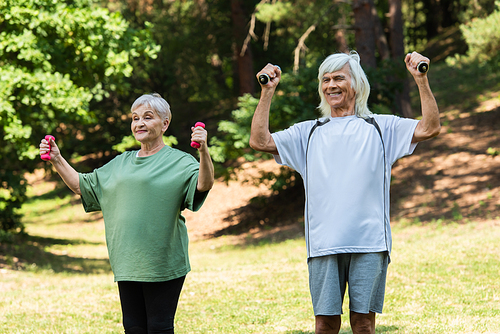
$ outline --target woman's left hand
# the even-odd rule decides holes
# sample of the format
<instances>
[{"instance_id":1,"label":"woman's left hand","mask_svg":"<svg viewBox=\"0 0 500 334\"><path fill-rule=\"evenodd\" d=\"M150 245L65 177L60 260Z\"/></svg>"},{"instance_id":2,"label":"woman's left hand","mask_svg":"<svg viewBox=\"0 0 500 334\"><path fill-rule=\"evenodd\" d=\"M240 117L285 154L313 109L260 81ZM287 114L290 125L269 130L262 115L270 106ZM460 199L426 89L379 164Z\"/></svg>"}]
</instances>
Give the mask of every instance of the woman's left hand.
<instances>
[{"instance_id":1,"label":"woman's left hand","mask_svg":"<svg viewBox=\"0 0 500 334\"><path fill-rule=\"evenodd\" d=\"M195 126L197 127L191 127L192 132L191 136L191 140L200 144L200 146L197 150L203 150L207 148L207 136L208 136L207 132L204 128L200 126Z\"/></svg>"},{"instance_id":2,"label":"woman's left hand","mask_svg":"<svg viewBox=\"0 0 500 334\"><path fill-rule=\"evenodd\" d=\"M192 130L191 140L200 144L200 148L197 148L200 154L200 164L198 180L197 185L197 190L202 193L211 189L214 183L214 168L208 147L207 140L208 135L206 130L201 126L196 126L191 128Z\"/></svg>"}]
</instances>

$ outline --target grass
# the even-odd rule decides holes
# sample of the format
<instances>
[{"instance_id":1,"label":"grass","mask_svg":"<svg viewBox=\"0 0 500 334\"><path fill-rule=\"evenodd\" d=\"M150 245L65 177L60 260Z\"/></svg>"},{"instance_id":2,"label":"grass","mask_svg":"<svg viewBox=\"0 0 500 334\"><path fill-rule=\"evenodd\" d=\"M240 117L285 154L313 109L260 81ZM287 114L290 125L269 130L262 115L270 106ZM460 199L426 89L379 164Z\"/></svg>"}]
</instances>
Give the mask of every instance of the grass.
<instances>
[{"instance_id":1,"label":"grass","mask_svg":"<svg viewBox=\"0 0 500 334\"><path fill-rule=\"evenodd\" d=\"M0 270L0 333L123 333L117 288L108 264L101 216L88 216L72 195L58 195L33 197L23 208L28 236L22 244L12 245L6 257L12 263L24 263L19 270ZM498 242L500 238L500 224L496 222L461 225L441 222L426 225L402 221L394 224L394 248L390 265L384 313L377 318L377 333L500 333L500 292ZM310 334L315 331L308 286L305 245L302 239L256 245L232 245L226 237L191 243L190 251L193 270L188 276L182 293L176 320L177 333L265 333ZM350 333L348 318L344 315L341 333ZM345 300L344 313L348 312Z\"/></svg>"},{"instance_id":2,"label":"grass","mask_svg":"<svg viewBox=\"0 0 500 334\"><path fill-rule=\"evenodd\" d=\"M41 184L29 190L30 199L22 211L28 235L13 244L0 246L0 262L19 270L0 269L0 333L123 333L117 288L107 260L103 222L100 214L85 214L78 200L66 191ZM377 333L404 334L500 333L500 291L498 242L500 238L500 223L498 219L487 222L460 224L442 220L424 225L417 220L410 223L402 220L393 224L394 247L388 276L384 314L377 316ZM191 243L190 255L193 271L188 275L180 300L176 321L176 333L217 333L228 334L261 333L314 334L314 321L309 294L305 244L301 238L278 243L245 244L234 246L226 236L213 239ZM460 70L437 64L429 77L439 103L450 106L456 103L456 90L447 87L457 87L463 100L462 109L471 110L481 103L479 96L490 97L488 91L499 90L498 74L481 67ZM348 317L344 314L341 334L350 333ZM348 314L346 297L344 312ZM482 74L482 80L477 80L478 73Z\"/></svg>"}]
</instances>

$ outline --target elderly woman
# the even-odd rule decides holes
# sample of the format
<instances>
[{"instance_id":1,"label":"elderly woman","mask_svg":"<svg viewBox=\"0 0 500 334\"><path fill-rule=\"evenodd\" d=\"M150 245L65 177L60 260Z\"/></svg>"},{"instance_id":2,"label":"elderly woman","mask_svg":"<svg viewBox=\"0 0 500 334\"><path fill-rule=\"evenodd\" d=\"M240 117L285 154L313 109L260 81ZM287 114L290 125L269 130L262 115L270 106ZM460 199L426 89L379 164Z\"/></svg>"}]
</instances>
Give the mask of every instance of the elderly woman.
<instances>
[{"instance_id":1,"label":"elderly woman","mask_svg":"<svg viewBox=\"0 0 500 334\"><path fill-rule=\"evenodd\" d=\"M214 182L214 173L212 161L208 151L206 130L201 127L192 128L191 140L199 143L200 163L189 154L165 145L162 138L171 123L172 116L169 105L158 93L140 96L133 104L131 110L131 129L134 136L141 144L140 150L125 152L91 173L83 174L74 170L61 155L55 141L50 139L51 149L44 138L40 145L40 154L50 153L50 161L70 189L81 197L85 212L101 210L104 217L106 237L110 262L119 289L125 332L129 334L150 333L174 333L174 317L185 276L190 270L188 255L188 236L184 218L180 212L186 208L196 212L201 207Z\"/></svg>"}]
</instances>

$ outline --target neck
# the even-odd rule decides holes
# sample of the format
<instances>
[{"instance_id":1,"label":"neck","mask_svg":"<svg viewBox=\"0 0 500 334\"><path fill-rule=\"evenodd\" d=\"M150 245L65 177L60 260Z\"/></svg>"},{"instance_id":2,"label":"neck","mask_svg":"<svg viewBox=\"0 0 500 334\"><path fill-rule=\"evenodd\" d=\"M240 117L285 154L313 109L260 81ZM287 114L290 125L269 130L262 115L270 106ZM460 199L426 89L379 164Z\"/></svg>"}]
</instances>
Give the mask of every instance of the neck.
<instances>
[{"instance_id":1,"label":"neck","mask_svg":"<svg viewBox=\"0 0 500 334\"><path fill-rule=\"evenodd\" d=\"M165 145L162 139L160 137L161 141L156 141L153 143L141 143L141 148L139 152L139 157L143 157L152 155L160 151Z\"/></svg>"},{"instance_id":2,"label":"neck","mask_svg":"<svg viewBox=\"0 0 500 334\"><path fill-rule=\"evenodd\" d=\"M331 116L334 117L342 117L355 115L355 113L354 109L348 110L350 109L345 110L341 110L333 109L332 107Z\"/></svg>"}]
</instances>

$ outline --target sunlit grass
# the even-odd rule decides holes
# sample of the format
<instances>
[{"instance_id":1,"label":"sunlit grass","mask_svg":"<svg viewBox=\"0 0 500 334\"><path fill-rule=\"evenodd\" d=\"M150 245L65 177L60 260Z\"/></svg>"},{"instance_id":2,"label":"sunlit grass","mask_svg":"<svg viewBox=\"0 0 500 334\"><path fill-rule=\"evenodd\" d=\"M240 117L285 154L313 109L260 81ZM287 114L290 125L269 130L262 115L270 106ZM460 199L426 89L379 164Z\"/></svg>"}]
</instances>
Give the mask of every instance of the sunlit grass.
<instances>
[{"instance_id":1,"label":"sunlit grass","mask_svg":"<svg viewBox=\"0 0 500 334\"><path fill-rule=\"evenodd\" d=\"M46 197L31 201L24 206L26 229L30 236L23 245L13 245L11 257L27 261L22 270L0 270L0 333L123 333L118 293L106 256L103 223L98 215L93 222L72 195L54 199ZM459 225L442 221L426 225L401 221L393 225L394 248L388 276L384 314L377 316L377 333L500 333L500 292L498 240L500 240L500 223L492 221L487 223ZM190 252L193 271L188 275L180 300L176 321L176 333L264 333L313 334L314 322L309 293L305 246L304 240L298 239L277 243L262 243L258 245L232 245L229 238L219 238L191 243ZM350 333L346 300L341 333Z\"/></svg>"}]
</instances>

